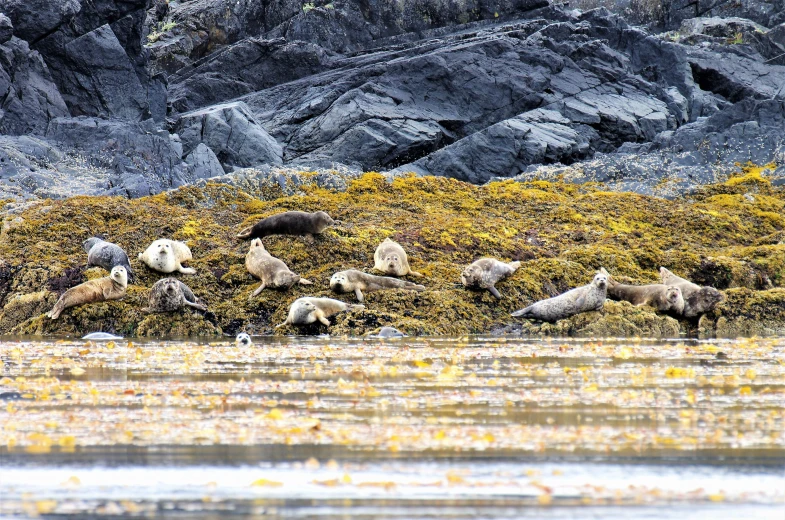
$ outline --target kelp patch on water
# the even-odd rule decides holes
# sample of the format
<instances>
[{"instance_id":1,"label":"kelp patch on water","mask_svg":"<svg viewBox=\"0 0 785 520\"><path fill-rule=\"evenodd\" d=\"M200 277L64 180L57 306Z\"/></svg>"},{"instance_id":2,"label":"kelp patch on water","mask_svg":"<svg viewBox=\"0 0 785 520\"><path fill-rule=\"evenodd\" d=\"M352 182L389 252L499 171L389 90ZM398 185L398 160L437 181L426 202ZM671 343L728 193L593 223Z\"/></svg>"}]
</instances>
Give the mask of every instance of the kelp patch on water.
<instances>
[{"instance_id":1,"label":"kelp patch on water","mask_svg":"<svg viewBox=\"0 0 785 520\"><path fill-rule=\"evenodd\" d=\"M333 327L279 328L277 334L307 333L362 334L387 324L411 334L461 334L503 329L513 323L510 312L587 282L601 265L621 280L636 283L656 283L659 265L702 283L728 290L728 300L698 323L680 322L647 309L609 302L604 310L550 325L524 323L511 329L534 334L638 335L673 336L681 331L726 334L770 333L785 330L785 314L769 310L785 305L785 222L785 193L760 176L760 167L747 166L726 183L707 187L684 199L668 200L603 190L603 186L542 182L496 182L480 187L441 177L399 177L391 182L372 172L350 182L346 191L334 191L303 183L290 197L275 189L249 194L227 185L208 184L203 188L187 187L159 195L132 200L116 197L79 197L35 202L25 206L1 202L5 214L0 241L0 333L49 334L83 334L97 329L131 335L210 335L244 330L263 334L284 321L290 302L304 295L332 296L328 280L334 272L351 268L371 271L375 247L388 236L402 244L408 252L413 269L425 275L426 292L386 291L367 294L365 311L336 316ZM325 211L342 223L312 241L297 237L271 236L264 240L267 249L316 285L294 287L287 291L264 290L258 297L249 297L259 283L245 271L244 258L249 243L236 240L236 232L264 217L286 210ZM81 242L95 234L124 247L139 278L124 300L69 309L55 322L43 317L61 291L82 280L106 275L101 268L82 269L87 261ZM149 289L161 276L142 265L135 256L157 238L184 240L193 252L196 275L179 275L210 308L206 314L190 310L164 315L143 315ZM487 292L470 291L459 285L462 267L483 256L522 261L522 267L498 287L504 298L499 301Z\"/></svg>"}]
</instances>

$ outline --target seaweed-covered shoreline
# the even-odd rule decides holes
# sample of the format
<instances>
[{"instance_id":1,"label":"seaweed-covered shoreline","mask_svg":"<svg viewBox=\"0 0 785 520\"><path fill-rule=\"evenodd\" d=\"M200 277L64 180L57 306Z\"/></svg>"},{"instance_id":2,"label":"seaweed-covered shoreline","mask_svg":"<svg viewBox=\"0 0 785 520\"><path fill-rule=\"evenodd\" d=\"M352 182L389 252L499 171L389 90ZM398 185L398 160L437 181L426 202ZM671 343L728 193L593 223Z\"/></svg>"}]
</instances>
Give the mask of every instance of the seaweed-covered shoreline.
<instances>
[{"instance_id":1,"label":"seaweed-covered shoreline","mask_svg":"<svg viewBox=\"0 0 785 520\"><path fill-rule=\"evenodd\" d=\"M302 173L293 189L272 183L250 194L230 185L209 183L137 199L83 196L21 204L0 202L3 220L0 248L0 334L81 334L101 330L132 336L192 336L239 332L269 333L284 320L290 303L304 295L330 296L353 302L352 295L332 295L328 281L333 272L351 268L371 271L375 246L389 236L407 249L413 269L425 274L426 292L385 291L366 294L365 311L335 316L333 326L281 327L275 334L318 333L358 336L388 324L412 335L454 335L489 332L535 334L676 336L681 333L725 336L784 333L785 329L785 216L785 191L761 176L762 167L747 165L725 183L708 186L683 199L667 200L634 194L604 191L602 185L553 182L496 182L480 187L447 178L404 176L390 180L373 172L349 181L345 191L320 187L315 173ZM583 314L549 326L516 321L508 314L532 302L588 282L597 268L605 267L615 278L633 283L654 283L660 264L702 285L711 285L726 292L726 300L698 321L679 320L621 302L606 302L603 311ZM299 237L278 236L265 238L265 247L294 271L315 282L315 286L297 286L287 291L264 290L258 297L248 298L260 282L245 271L244 258L250 244L236 239L237 230L262 218L285 210L325 211L342 223L311 242ZM44 317L62 291L85 280L107 275L101 268L87 268L81 241L98 234L126 249L138 278L123 300L72 308L55 321ZM151 285L164 276L149 270L135 256L157 238L183 240L191 247L196 275L176 275L209 305L205 314L189 310L168 314L142 314ZM459 284L463 266L484 255L524 263L514 275L496 286L505 298L497 301L490 293L470 291Z\"/></svg>"}]
</instances>

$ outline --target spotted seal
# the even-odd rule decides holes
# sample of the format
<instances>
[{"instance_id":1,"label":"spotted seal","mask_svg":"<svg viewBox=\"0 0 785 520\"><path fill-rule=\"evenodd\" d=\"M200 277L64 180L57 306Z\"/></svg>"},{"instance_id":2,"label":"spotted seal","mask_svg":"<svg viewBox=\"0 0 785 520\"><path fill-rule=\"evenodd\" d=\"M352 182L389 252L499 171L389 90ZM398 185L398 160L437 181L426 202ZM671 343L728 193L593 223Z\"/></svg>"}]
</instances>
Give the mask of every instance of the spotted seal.
<instances>
[{"instance_id":1,"label":"spotted seal","mask_svg":"<svg viewBox=\"0 0 785 520\"><path fill-rule=\"evenodd\" d=\"M683 313L685 304L681 290L677 286L661 284L651 284L639 286L623 284L616 281L603 269L600 271L607 276L608 282L608 287L607 294L609 298L619 301L627 301L637 306L647 305L652 307L659 311L666 312L672 312L680 315Z\"/></svg>"},{"instance_id":2,"label":"spotted seal","mask_svg":"<svg viewBox=\"0 0 785 520\"><path fill-rule=\"evenodd\" d=\"M99 266L109 271L116 266L123 266L126 270L129 281L135 281L135 276L131 267L129 258L126 253L120 246L97 237L92 237L87 239L83 243L83 249L88 255L88 266Z\"/></svg>"},{"instance_id":3,"label":"spotted seal","mask_svg":"<svg viewBox=\"0 0 785 520\"><path fill-rule=\"evenodd\" d=\"M677 287L681 290L685 305L682 315L685 317L696 317L699 315L713 310L716 305L724 299L724 295L718 290L714 288L706 286L701 287L683 278L677 276L664 267L660 267L659 275L663 284Z\"/></svg>"},{"instance_id":4,"label":"spotted seal","mask_svg":"<svg viewBox=\"0 0 785 520\"><path fill-rule=\"evenodd\" d=\"M511 316L548 322L554 322L584 312L592 311L601 309L606 298L607 290L607 276L601 272L598 272L591 283L568 291L558 296L537 302L521 310L514 312Z\"/></svg>"},{"instance_id":5,"label":"spotted seal","mask_svg":"<svg viewBox=\"0 0 785 520\"><path fill-rule=\"evenodd\" d=\"M495 287L495 283L513 274L520 267L521 262L517 261L506 263L500 261L493 258L482 258L477 260L465 268L461 275L461 281L466 288L474 288L487 289L495 298L502 299L501 295Z\"/></svg>"},{"instance_id":6,"label":"spotted seal","mask_svg":"<svg viewBox=\"0 0 785 520\"><path fill-rule=\"evenodd\" d=\"M287 289L297 283L304 285L312 285L312 282L290 271L284 262L277 258L272 256L265 248L261 240L257 238L252 240L249 251L246 256L245 263L246 268L250 274L260 279L262 283L251 295L253 297L261 293L265 288L280 289Z\"/></svg>"},{"instance_id":7,"label":"spotted seal","mask_svg":"<svg viewBox=\"0 0 785 520\"><path fill-rule=\"evenodd\" d=\"M153 313L173 312L187 306L203 311L207 310L206 306L200 303L198 299L187 285L180 281L174 278L165 278L158 281L152 286L149 297L149 306L143 309L144 312Z\"/></svg>"},{"instance_id":8,"label":"spotted seal","mask_svg":"<svg viewBox=\"0 0 785 520\"><path fill-rule=\"evenodd\" d=\"M358 301L363 302L364 298L362 291L367 291L369 292L390 289L400 289L416 291L422 291L426 289L425 287L405 280L400 280L396 278L371 275L354 269L334 273L330 280L330 288L337 293L343 293L354 292Z\"/></svg>"},{"instance_id":9,"label":"spotted seal","mask_svg":"<svg viewBox=\"0 0 785 520\"><path fill-rule=\"evenodd\" d=\"M386 274L398 277L409 275L417 277L422 277L422 273L412 271L409 265L407 255L401 245L387 237L376 249L374 255L374 269Z\"/></svg>"},{"instance_id":10,"label":"spotted seal","mask_svg":"<svg viewBox=\"0 0 785 520\"><path fill-rule=\"evenodd\" d=\"M305 325L319 321L323 324L329 326L330 322L327 318L344 311L358 311L364 309L364 305L352 304L347 304L338 300L328 298L304 297L296 300L291 304L287 319L275 328L287 325Z\"/></svg>"}]
</instances>

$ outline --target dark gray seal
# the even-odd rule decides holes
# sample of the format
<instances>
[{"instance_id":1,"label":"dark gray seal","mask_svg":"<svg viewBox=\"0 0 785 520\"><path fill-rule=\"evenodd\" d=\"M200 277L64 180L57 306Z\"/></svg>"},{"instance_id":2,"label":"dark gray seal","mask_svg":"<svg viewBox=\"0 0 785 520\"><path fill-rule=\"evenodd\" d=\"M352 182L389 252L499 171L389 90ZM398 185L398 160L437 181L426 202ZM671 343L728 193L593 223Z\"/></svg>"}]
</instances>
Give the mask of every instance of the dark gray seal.
<instances>
[{"instance_id":1,"label":"dark gray seal","mask_svg":"<svg viewBox=\"0 0 785 520\"><path fill-rule=\"evenodd\" d=\"M112 268L116 266L123 266L126 270L129 281L135 281L135 276L131 268L129 258L124 250L120 246L97 237L93 237L83 241L83 249L88 255L88 266L99 266L111 272Z\"/></svg>"},{"instance_id":2,"label":"dark gray seal","mask_svg":"<svg viewBox=\"0 0 785 520\"><path fill-rule=\"evenodd\" d=\"M164 278L155 283L152 287L149 298L149 307L143 309L143 312L158 313L177 311L186 305L202 311L206 311L207 307L201 304L190 288L182 282L174 278Z\"/></svg>"},{"instance_id":3,"label":"dark gray seal","mask_svg":"<svg viewBox=\"0 0 785 520\"><path fill-rule=\"evenodd\" d=\"M288 235L311 236L322 233L326 228L337 223L325 211L310 213L299 211L289 211L265 218L253 226L244 229L236 236L242 240L260 238L272 235Z\"/></svg>"},{"instance_id":4,"label":"dark gray seal","mask_svg":"<svg viewBox=\"0 0 785 520\"><path fill-rule=\"evenodd\" d=\"M660 277L663 284L678 287L681 291L685 302L683 316L686 317L696 317L714 309L718 303L724 299L724 295L718 290L714 288L706 286L701 287L683 278L677 276L664 267L660 267Z\"/></svg>"},{"instance_id":5,"label":"dark gray seal","mask_svg":"<svg viewBox=\"0 0 785 520\"><path fill-rule=\"evenodd\" d=\"M584 312L592 311L601 309L606 298L607 290L607 276L601 272L598 272L591 283L568 291L558 296L537 302L521 310L514 312L511 316L548 322L554 322Z\"/></svg>"}]
</instances>

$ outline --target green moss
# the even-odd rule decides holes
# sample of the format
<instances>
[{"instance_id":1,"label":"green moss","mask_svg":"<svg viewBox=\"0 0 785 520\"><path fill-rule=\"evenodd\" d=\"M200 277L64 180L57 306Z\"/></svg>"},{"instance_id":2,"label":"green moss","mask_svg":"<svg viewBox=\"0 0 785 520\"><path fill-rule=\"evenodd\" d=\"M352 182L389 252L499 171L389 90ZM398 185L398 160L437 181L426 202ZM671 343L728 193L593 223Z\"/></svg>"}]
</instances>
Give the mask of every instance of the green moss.
<instances>
[{"instance_id":1,"label":"green moss","mask_svg":"<svg viewBox=\"0 0 785 520\"><path fill-rule=\"evenodd\" d=\"M589 281L599 266L633 283L655 283L660 264L682 275L714 281L730 288L762 289L785 286L784 220L785 195L745 165L747 179L709 186L687 199L666 200L626 193L605 192L596 184L578 185L556 182L497 182L480 187L446 178L405 176L389 182L380 174L368 173L350 182L346 192L331 191L309 183L307 174L287 188L254 188L254 197L234 187L211 183L202 188L188 187L140 199L78 197L32 205L3 227L0 254L10 265L11 278L4 308L0 312L0 333L81 334L102 328L130 335L208 335L246 330L261 333L284 321L290 303L302 295L333 296L327 285L333 272L351 268L371 271L375 247L388 236L402 244L409 254L412 268L425 274L426 292L387 291L367 294L366 311L335 316L329 329L319 324L305 329L281 328L276 333L321 332L358 335L388 324L410 334L461 334L486 331L512 323L509 312ZM124 300L69 309L55 322L42 317L58 297L48 290L49 281L86 262L81 241L99 233L126 249L139 279ZM236 232L266 216L287 210L326 211L341 223L310 242L300 237L275 236L265 238L265 248L315 285L294 287L287 291L266 290L252 299L249 294L261 283L246 272L243 260L250 244L236 240ZM206 316L189 310L171 314L142 315L151 285L163 276L141 264L136 256L158 237L185 240L191 248L196 276L176 275L209 305ZM603 313L582 315L553 326L524 325L532 333L620 334L673 335L676 322L645 309L608 303ZM470 291L460 286L460 274L465 265L484 255L524 263L517 273L497 286L504 298L498 301L486 291ZM715 330L720 317L736 320L727 306L706 327ZM107 275L100 267L84 271L88 279ZM752 312L748 320L764 319Z\"/></svg>"}]
</instances>

